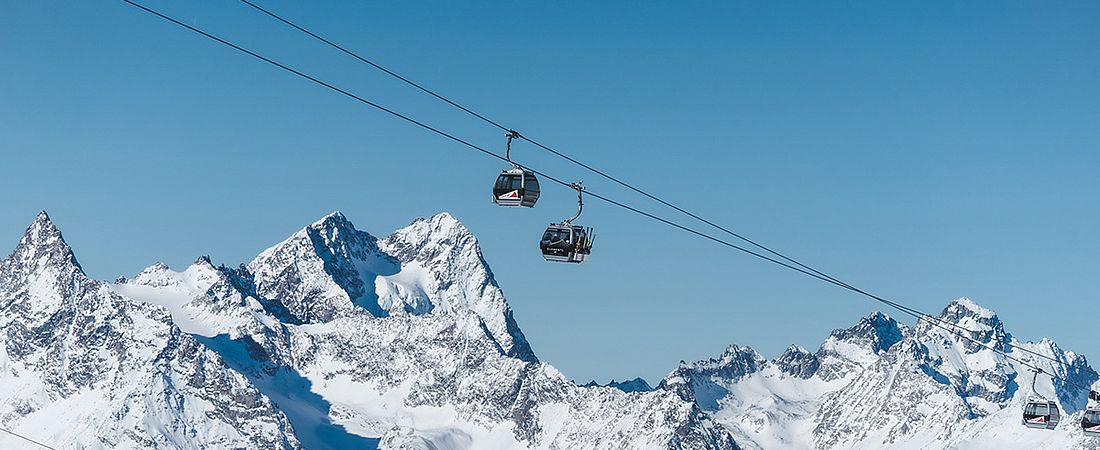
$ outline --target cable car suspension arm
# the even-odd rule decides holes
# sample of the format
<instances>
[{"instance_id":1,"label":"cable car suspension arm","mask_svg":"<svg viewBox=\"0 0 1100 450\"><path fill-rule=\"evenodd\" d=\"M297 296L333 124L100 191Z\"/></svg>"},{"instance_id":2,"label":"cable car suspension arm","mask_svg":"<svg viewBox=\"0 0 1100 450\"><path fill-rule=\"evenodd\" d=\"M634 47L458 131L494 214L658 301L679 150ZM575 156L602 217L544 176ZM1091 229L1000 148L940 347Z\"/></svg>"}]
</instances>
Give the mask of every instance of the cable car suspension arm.
<instances>
[{"instance_id":1,"label":"cable car suspension arm","mask_svg":"<svg viewBox=\"0 0 1100 450\"><path fill-rule=\"evenodd\" d=\"M578 194L578 210L576 214L572 217L562 222L564 223L571 224L573 220L579 218L583 210L583 192L585 188L580 182L576 182L569 185L572 189L576 190Z\"/></svg>"},{"instance_id":2,"label":"cable car suspension arm","mask_svg":"<svg viewBox=\"0 0 1100 450\"><path fill-rule=\"evenodd\" d=\"M505 158L515 169L521 167L510 159L510 147L513 139L518 139L522 137L517 131L513 130L508 130L507 135L506 133L507 138Z\"/></svg>"}]
</instances>

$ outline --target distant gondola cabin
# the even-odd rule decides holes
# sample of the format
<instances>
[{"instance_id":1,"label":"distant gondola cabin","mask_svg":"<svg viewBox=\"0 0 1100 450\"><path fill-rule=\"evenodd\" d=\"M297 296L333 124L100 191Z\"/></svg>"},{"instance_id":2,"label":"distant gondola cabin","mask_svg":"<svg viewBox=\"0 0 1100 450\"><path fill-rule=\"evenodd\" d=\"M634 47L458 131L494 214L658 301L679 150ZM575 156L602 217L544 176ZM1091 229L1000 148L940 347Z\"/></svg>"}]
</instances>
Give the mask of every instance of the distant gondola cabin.
<instances>
[{"instance_id":1,"label":"distant gondola cabin","mask_svg":"<svg viewBox=\"0 0 1100 450\"><path fill-rule=\"evenodd\" d=\"M1037 400L1029 400L1024 409L1023 418L1023 424L1029 428L1048 429L1054 429L1060 420L1060 411L1057 405L1054 401L1041 399Z\"/></svg>"},{"instance_id":2,"label":"distant gondola cabin","mask_svg":"<svg viewBox=\"0 0 1100 450\"><path fill-rule=\"evenodd\" d=\"M509 170L502 171L493 187L493 202L500 206L511 207L533 207L540 196L539 182L534 174L521 168L514 168Z\"/></svg>"}]
</instances>

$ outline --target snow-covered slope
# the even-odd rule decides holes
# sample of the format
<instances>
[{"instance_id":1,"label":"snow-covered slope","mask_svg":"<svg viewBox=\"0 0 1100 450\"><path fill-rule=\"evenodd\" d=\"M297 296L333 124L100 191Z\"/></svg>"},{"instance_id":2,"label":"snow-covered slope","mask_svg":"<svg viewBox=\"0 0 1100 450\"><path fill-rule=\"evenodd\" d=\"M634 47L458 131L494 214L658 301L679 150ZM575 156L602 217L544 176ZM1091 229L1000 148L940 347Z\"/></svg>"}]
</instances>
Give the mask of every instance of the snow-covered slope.
<instances>
[{"instance_id":1,"label":"snow-covered slope","mask_svg":"<svg viewBox=\"0 0 1100 450\"><path fill-rule=\"evenodd\" d=\"M1020 342L1007 333L997 315L965 298L950 302L938 319L965 327L973 339L1035 364L1070 381L1057 383L1040 374L1035 389L1047 398L1057 398L1064 415L1060 426L1052 431L1027 429L1020 424L1023 403L1030 392L1031 374L1023 365L923 320L911 329L878 312L864 318L851 328L834 331L815 353L793 346L773 361L767 361L748 347L731 346L719 359L683 364L662 382L662 386L676 391L684 398L694 401L733 433L743 447L857 449L898 448L1008 449L1041 448L1049 449L1100 448L1100 439L1083 435L1078 424L1087 401L1087 393L1098 378L1082 356L1061 350L1052 341ZM1061 360L1060 365L1025 354L1021 347Z\"/></svg>"},{"instance_id":2,"label":"snow-covered slope","mask_svg":"<svg viewBox=\"0 0 1100 450\"><path fill-rule=\"evenodd\" d=\"M699 408L667 391L628 393L616 388L576 386L554 368L539 361L520 330L471 233L447 213L421 219L381 240L357 229L341 213L334 213L299 231L239 268L216 267L205 257L178 273L159 263L113 288L120 294L168 308L182 328L216 351L282 407L306 448L339 448L380 445L385 448L737 448L726 431L708 420Z\"/></svg>"},{"instance_id":3,"label":"snow-covered slope","mask_svg":"<svg viewBox=\"0 0 1100 450\"><path fill-rule=\"evenodd\" d=\"M0 262L0 423L5 428L60 448L107 449L182 448L299 448L298 442L287 418L241 374L227 367L222 358L173 325L169 312L161 307L133 301L113 293L106 284L86 278L72 251L44 212L35 219L11 255ZM36 448L32 444L5 433L0 436L0 448Z\"/></svg>"}]
</instances>

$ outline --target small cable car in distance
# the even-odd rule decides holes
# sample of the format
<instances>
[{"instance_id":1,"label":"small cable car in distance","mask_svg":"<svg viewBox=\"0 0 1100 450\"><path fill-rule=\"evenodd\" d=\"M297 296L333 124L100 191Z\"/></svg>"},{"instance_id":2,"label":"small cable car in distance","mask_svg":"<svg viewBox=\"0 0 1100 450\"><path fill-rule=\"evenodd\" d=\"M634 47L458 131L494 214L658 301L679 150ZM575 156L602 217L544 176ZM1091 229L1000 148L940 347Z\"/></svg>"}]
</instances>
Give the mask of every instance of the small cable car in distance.
<instances>
[{"instance_id":1,"label":"small cable car in distance","mask_svg":"<svg viewBox=\"0 0 1100 450\"><path fill-rule=\"evenodd\" d=\"M1060 411L1056 403L1043 397L1036 392L1035 387L1035 379L1039 373L1045 373L1041 369L1033 368L1032 393L1028 398L1023 411L1023 416L1022 423L1029 428L1046 429L1055 429L1060 420Z\"/></svg>"},{"instance_id":2,"label":"small cable car in distance","mask_svg":"<svg viewBox=\"0 0 1100 450\"><path fill-rule=\"evenodd\" d=\"M594 233L592 229L571 223L580 216L583 209L583 199L582 195L584 188L578 183L574 183L570 186L578 192L578 211L574 216L559 223L549 225L545 231L540 241L540 249L545 260L557 262L582 263L589 257L594 239Z\"/></svg>"},{"instance_id":3,"label":"small cable car in distance","mask_svg":"<svg viewBox=\"0 0 1100 450\"><path fill-rule=\"evenodd\" d=\"M1089 397L1089 404L1085 412L1082 417L1081 424L1083 432L1087 435L1100 436L1100 392L1090 390Z\"/></svg>"},{"instance_id":4,"label":"small cable car in distance","mask_svg":"<svg viewBox=\"0 0 1100 450\"><path fill-rule=\"evenodd\" d=\"M1030 428L1047 429L1055 429L1060 419L1060 411L1056 403L1050 400L1039 398L1029 398L1027 404L1024 409L1023 421L1024 425Z\"/></svg>"},{"instance_id":5,"label":"small cable car in distance","mask_svg":"<svg viewBox=\"0 0 1100 450\"><path fill-rule=\"evenodd\" d=\"M510 147L512 140L521 137L518 132L511 130L507 133L506 159L513 167L502 171L493 187L493 200L496 205L507 207L533 207L539 198L540 192L538 181L534 173L510 161Z\"/></svg>"}]
</instances>

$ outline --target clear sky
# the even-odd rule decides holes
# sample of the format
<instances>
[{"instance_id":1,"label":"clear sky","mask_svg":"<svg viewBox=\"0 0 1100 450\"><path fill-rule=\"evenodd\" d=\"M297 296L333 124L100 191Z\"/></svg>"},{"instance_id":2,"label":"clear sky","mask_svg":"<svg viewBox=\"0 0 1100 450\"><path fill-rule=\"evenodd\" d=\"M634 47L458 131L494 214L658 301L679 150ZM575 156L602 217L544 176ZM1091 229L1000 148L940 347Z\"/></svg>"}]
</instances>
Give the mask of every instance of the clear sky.
<instances>
[{"instance_id":1,"label":"clear sky","mask_svg":"<svg viewBox=\"0 0 1100 450\"><path fill-rule=\"evenodd\" d=\"M1093 309L1100 298L1100 2L403 2L261 1L266 6L545 143L877 293L934 313L955 297L968 296L1000 313L1010 332L1023 339L1053 338L1065 348L1100 358ZM792 342L814 350L832 329L848 326L878 306L831 286L755 260L592 199L578 222L598 228L593 259L581 266L543 263L536 241L546 223L571 216L576 198L566 189L548 185L534 210L504 210L489 203L489 187L503 165L115 1L0 1L0 240L10 249L38 210L50 211L90 276L106 279L133 274L159 260L181 270L201 254L235 266L332 210L342 210L358 227L381 237L421 216L449 210L474 232L537 354L577 381L643 376L653 383L684 360L716 356L730 343L750 345L771 359ZM279 24L236 1L145 2L153 7L487 147L503 150L503 134ZM529 145L516 144L512 154L523 163L655 211L664 210Z\"/></svg>"}]
</instances>

